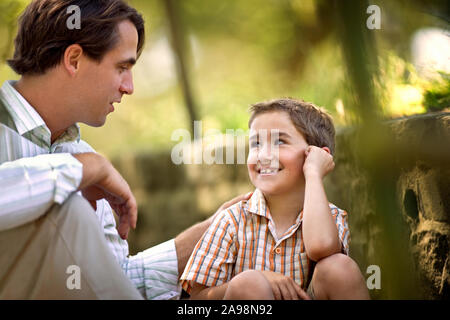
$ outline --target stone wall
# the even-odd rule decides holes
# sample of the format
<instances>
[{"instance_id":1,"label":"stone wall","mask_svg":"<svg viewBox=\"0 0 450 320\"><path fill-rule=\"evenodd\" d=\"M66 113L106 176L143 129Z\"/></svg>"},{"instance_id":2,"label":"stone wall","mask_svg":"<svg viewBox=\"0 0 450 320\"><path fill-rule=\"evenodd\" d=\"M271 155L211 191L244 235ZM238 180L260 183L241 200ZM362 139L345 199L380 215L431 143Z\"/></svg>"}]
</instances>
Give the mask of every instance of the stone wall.
<instances>
[{"instance_id":1,"label":"stone wall","mask_svg":"<svg viewBox=\"0 0 450 320\"><path fill-rule=\"evenodd\" d=\"M402 147L398 150L391 151L385 157L395 157L392 178L395 182L394 191L399 210L391 213L397 217L398 228L406 231L409 244L406 250L412 260L410 272L418 275L417 286L419 292L415 294L401 293L401 298L449 299L450 271L449 259L450 237L450 113L436 113L393 120L385 123L385 127L392 130L394 139ZM139 202L139 216L137 229L129 235L130 251L134 253L173 237L191 225L209 216L224 202L235 196L252 190L245 165L173 165L169 153L128 155L115 159L114 163L130 184ZM355 141L359 134L358 129L345 129L337 134L337 152L335 156L336 168L325 180L329 200L349 212L349 221L351 233L350 255L357 261L365 278L368 265L380 265L382 281L383 272L387 267L380 258L383 241L383 228L375 209L370 178L355 151ZM388 299L394 297L382 282L382 288L370 290L372 298Z\"/></svg>"},{"instance_id":2,"label":"stone wall","mask_svg":"<svg viewBox=\"0 0 450 320\"><path fill-rule=\"evenodd\" d=\"M409 298L438 299L450 299L449 288L450 283L449 272L450 224L450 113L435 113L393 120L385 123L384 128L392 133L393 142L397 146L394 150L387 148L385 158L392 158L390 173L395 184L393 189L399 210L390 213L398 215L397 220L399 232L406 230L412 264L408 270L411 274L410 279L418 282L414 289L419 292L404 292L402 297ZM355 129L348 129L337 134L336 168L327 181L327 197L349 211L349 218L352 237L351 254L358 263L363 274L369 265L380 264L383 277L383 262L380 256L383 232L379 217L374 208L373 188L370 184L368 176L353 148L357 145L356 141L360 132ZM375 298L390 299L390 294L383 291L383 285L381 290L372 290L371 295Z\"/></svg>"}]
</instances>

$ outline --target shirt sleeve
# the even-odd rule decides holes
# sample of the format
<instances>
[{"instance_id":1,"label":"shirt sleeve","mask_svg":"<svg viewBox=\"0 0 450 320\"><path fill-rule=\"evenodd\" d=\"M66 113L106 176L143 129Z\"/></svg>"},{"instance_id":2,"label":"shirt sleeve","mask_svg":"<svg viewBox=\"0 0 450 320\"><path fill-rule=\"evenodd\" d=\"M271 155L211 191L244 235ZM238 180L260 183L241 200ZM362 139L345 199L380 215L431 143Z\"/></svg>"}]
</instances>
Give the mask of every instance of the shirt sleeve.
<instances>
[{"instance_id":1,"label":"shirt sleeve","mask_svg":"<svg viewBox=\"0 0 450 320\"><path fill-rule=\"evenodd\" d=\"M233 208L238 209L235 206L223 211L216 217L211 225L203 235L197 244L187 264L183 274L180 278L183 289L190 294L193 284L198 283L208 287L220 285L230 280L237 252L236 235L238 227L238 223L234 213Z\"/></svg>"},{"instance_id":2,"label":"shirt sleeve","mask_svg":"<svg viewBox=\"0 0 450 320\"><path fill-rule=\"evenodd\" d=\"M332 215L338 230L338 234L342 247L342 253L349 255L349 250L350 234L348 224L348 215L346 211L339 208L331 204L330 205L331 213Z\"/></svg>"},{"instance_id":3,"label":"shirt sleeve","mask_svg":"<svg viewBox=\"0 0 450 320\"><path fill-rule=\"evenodd\" d=\"M48 154L6 162L0 165L0 231L14 228L37 219L47 211L48 211L53 203L62 204L72 192L75 192L81 182L82 176L82 164L76 159L68 153L60 154Z\"/></svg>"}]
</instances>

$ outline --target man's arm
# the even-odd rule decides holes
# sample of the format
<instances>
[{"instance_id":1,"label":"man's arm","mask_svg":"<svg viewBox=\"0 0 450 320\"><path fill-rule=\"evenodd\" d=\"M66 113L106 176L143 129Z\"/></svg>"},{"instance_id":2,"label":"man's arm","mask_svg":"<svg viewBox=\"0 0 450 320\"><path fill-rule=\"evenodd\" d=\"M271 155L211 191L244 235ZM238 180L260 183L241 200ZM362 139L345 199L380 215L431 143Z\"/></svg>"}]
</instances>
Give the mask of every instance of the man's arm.
<instances>
[{"instance_id":1,"label":"man's arm","mask_svg":"<svg viewBox=\"0 0 450 320\"><path fill-rule=\"evenodd\" d=\"M119 225L118 230L122 239L127 239L130 228L135 228L137 221L137 202L129 186L125 180L106 158L96 153L81 153L73 155L77 160L83 164L83 175L78 190L81 190L84 197L95 207L95 200L106 199L119 217Z\"/></svg>"},{"instance_id":2,"label":"man's arm","mask_svg":"<svg viewBox=\"0 0 450 320\"><path fill-rule=\"evenodd\" d=\"M81 190L83 194L91 203L96 200L104 198L111 204L120 218L119 232L122 238L126 238L130 227L135 227L137 216L137 208L135 199L130 190L129 186L121 176L105 158L95 153L85 153L73 155L66 153L58 153L56 154L48 154L6 162L0 165L0 231L16 227L35 220L48 211L53 203L61 204L68 198L71 193Z\"/></svg>"},{"instance_id":3,"label":"man's arm","mask_svg":"<svg viewBox=\"0 0 450 320\"><path fill-rule=\"evenodd\" d=\"M192 288L190 296L191 301L192 300L223 300L224 297L229 283L227 282L223 284L218 286L209 287L195 283Z\"/></svg>"},{"instance_id":4,"label":"man's arm","mask_svg":"<svg viewBox=\"0 0 450 320\"><path fill-rule=\"evenodd\" d=\"M223 210L242 200L249 200L252 194L251 192L244 195L240 195L225 203L216 211L216 213L206 220L196 224L186 230L180 234L175 238L175 245L177 254L178 264L178 273L179 277L183 274L186 264L195 246L200 239L203 234L208 228L211 224L215 216Z\"/></svg>"},{"instance_id":5,"label":"man's arm","mask_svg":"<svg viewBox=\"0 0 450 320\"><path fill-rule=\"evenodd\" d=\"M13 161L5 162L0 165L0 231L17 227L35 220L48 211L53 203L57 203L61 204L67 199L70 194L76 190L82 179L82 164L67 153L65 154L46 154L28 158L24 158Z\"/></svg>"},{"instance_id":6,"label":"man's arm","mask_svg":"<svg viewBox=\"0 0 450 320\"><path fill-rule=\"evenodd\" d=\"M305 193L303 213L303 237L307 254L312 260L317 261L332 254L341 252L341 245L339 240L337 227L332 217L328 201L322 181L326 174L333 170L334 164L332 157L327 151L317 147L310 146L307 150L304 167L305 183Z\"/></svg>"}]
</instances>

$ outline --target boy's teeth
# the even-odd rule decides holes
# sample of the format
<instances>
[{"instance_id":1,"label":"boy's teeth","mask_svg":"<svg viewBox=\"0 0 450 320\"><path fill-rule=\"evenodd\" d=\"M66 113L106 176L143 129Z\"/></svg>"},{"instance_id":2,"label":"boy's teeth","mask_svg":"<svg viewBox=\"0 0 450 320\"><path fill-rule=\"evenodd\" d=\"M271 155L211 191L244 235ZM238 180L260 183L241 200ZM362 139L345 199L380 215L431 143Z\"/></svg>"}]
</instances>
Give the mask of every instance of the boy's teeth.
<instances>
[{"instance_id":1,"label":"boy's teeth","mask_svg":"<svg viewBox=\"0 0 450 320\"><path fill-rule=\"evenodd\" d=\"M261 169L260 173L263 174L268 174L275 173L279 170L277 169Z\"/></svg>"}]
</instances>

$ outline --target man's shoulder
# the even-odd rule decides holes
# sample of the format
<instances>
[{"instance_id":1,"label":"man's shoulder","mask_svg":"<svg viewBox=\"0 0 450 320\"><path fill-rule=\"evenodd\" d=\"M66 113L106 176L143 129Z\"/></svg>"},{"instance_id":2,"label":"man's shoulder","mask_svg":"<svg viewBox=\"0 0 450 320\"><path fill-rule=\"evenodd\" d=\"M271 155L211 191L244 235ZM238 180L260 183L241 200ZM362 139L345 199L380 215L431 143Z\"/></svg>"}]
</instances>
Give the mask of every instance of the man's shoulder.
<instances>
[{"instance_id":1,"label":"man's shoulder","mask_svg":"<svg viewBox=\"0 0 450 320\"><path fill-rule=\"evenodd\" d=\"M96 152L94 148L85 141L81 139L78 142L78 150L80 150L80 154L82 152Z\"/></svg>"},{"instance_id":2,"label":"man's shoulder","mask_svg":"<svg viewBox=\"0 0 450 320\"><path fill-rule=\"evenodd\" d=\"M85 141L81 139L77 141L71 141L70 143L66 143L62 145L61 152L66 153L70 153L75 154L79 153L96 152L94 148L91 146Z\"/></svg>"}]
</instances>

